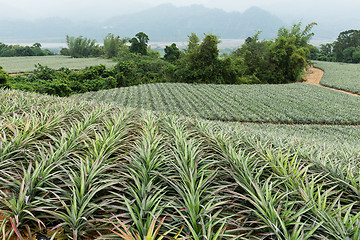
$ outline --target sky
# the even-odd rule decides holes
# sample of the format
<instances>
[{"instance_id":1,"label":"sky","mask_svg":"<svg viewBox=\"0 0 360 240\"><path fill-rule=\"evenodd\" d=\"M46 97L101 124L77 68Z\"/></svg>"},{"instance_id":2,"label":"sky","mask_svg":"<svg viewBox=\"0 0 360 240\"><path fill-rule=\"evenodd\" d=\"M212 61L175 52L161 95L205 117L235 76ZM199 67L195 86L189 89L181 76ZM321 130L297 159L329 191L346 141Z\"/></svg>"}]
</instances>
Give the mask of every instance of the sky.
<instances>
[{"instance_id":1,"label":"sky","mask_svg":"<svg viewBox=\"0 0 360 240\"><path fill-rule=\"evenodd\" d=\"M177 6L183 6L195 4L200 4L212 8L219 8L228 11L238 11L242 12L252 6L258 6L275 14L286 18L305 17L330 16L334 16L334 14L347 16L348 15L357 14L360 5L360 1L356 0L343 0L339 1L325 0L250 0L170 0L152 0L150 1L142 0L51 0L0 0L0 9L8 9L1 12L0 18L24 18L28 19L45 18L50 16L63 17L69 17L87 19L105 18L143 10L164 3L171 3Z\"/></svg>"},{"instance_id":2,"label":"sky","mask_svg":"<svg viewBox=\"0 0 360 240\"><path fill-rule=\"evenodd\" d=\"M194 4L200 4L209 8L218 8L229 12L234 11L243 12L247 9L253 6L259 7L275 15L289 25L297 23L301 21L305 24L313 22L317 22L319 27L315 28L321 30L321 28L338 32L350 29L360 29L360 13L359 15L360 4L360 0L264 0L149 0L47 0L0 0L0 20L27 19L25 20L44 19L50 17L59 17L78 21L95 22L104 22L112 17L137 12L166 3L170 3L176 6L186 6Z\"/></svg>"}]
</instances>

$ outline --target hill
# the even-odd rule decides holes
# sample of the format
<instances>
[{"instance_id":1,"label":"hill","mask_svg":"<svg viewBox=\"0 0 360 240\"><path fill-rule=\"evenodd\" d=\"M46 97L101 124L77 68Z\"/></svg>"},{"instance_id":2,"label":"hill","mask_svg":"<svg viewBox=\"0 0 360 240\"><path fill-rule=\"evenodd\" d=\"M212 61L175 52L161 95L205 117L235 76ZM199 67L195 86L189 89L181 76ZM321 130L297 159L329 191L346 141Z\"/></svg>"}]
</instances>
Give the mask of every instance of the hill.
<instances>
[{"instance_id":1,"label":"hill","mask_svg":"<svg viewBox=\"0 0 360 240\"><path fill-rule=\"evenodd\" d=\"M228 12L218 9L212 9L204 7L200 5L195 5L183 7L176 7L170 4L163 4L142 12L113 18L106 22L106 27L116 32L123 33L131 33L133 35L140 30L147 33L153 41L176 40L186 40L186 36L193 32L200 34L205 33L210 33L221 36L221 38L243 39L254 34L259 30L262 31L262 37L269 38L275 37L279 28L285 24L280 19L266 11L257 7L250 8L243 13L237 12Z\"/></svg>"},{"instance_id":2,"label":"hill","mask_svg":"<svg viewBox=\"0 0 360 240\"><path fill-rule=\"evenodd\" d=\"M0 20L0 41L24 40L33 41L64 41L66 34L78 36L82 35L87 37L96 38L100 43L106 34L110 32L123 37L132 37L138 32L142 31L149 35L151 41L180 41L187 40L187 35L193 32L200 34L206 33L210 33L218 35L222 38L243 39L254 34L261 29L263 38L271 38L276 36L278 28L285 25L282 20L266 11L257 7L253 7L242 13L238 12L228 12L218 9L207 8L200 5L195 5L184 7L177 7L170 4L165 4L135 13L113 17L105 21L79 21L56 17L36 20L32 21L18 20Z\"/></svg>"}]
</instances>

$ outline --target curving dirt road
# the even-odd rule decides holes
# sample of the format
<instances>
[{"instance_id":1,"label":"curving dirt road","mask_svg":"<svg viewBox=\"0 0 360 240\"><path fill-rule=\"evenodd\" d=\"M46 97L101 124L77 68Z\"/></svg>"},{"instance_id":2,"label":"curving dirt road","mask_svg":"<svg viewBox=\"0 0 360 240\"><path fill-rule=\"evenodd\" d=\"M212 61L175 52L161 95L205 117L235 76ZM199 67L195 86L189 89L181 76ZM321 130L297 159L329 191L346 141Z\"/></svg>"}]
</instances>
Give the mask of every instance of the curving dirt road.
<instances>
[{"instance_id":1,"label":"curving dirt road","mask_svg":"<svg viewBox=\"0 0 360 240\"><path fill-rule=\"evenodd\" d=\"M324 74L324 71L320 69L314 67L310 67L307 71L303 76L303 77L306 81L305 82L306 84L310 84L324 87L340 92L341 92L355 96L360 96L360 95L350 92L337 89L325 86L320 84L320 82Z\"/></svg>"}]
</instances>

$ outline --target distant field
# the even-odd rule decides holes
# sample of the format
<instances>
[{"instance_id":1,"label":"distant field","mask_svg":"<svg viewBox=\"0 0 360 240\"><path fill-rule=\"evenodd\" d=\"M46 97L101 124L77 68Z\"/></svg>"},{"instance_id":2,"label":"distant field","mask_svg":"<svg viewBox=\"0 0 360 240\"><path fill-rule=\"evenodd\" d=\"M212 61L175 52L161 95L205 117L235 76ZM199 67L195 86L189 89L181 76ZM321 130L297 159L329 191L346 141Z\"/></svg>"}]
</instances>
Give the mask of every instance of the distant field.
<instances>
[{"instance_id":1,"label":"distant field","mask_svg":"<svg viewBox=\"0 0 360 240\"><path fill-rule=\"evenodd\" d=\"M323 69L325 72L323 79L321 80L321 84L325 86L331 87L355 93L360 94L360 64L335 63L331 62L322 62L318 61L320 62L316 62L316 67Z\"/></svg>"},{"instance_id":2,"label":"distant field","mask_svg":"<svg viewBox=\"0 0 360 240\"><path fill-rule=\"evenodd\" d=\"M62 67L73 69L82 69L88 66L103 64L109 67L116 64L110 60L103 59L97 58L73 58L65 56L42 56L40 57L0 57L0 64L6 72L11 73L32 72L34 69L36 64L40 63L42 65L47 66L54 69L58 69Z\"/></svg>"},{"instance_id":3,"label":"distant field","mask_svg":"<svg viewBox=\"0 0 360 240\"><path fill-rule=\"evenodd\" d=\"M126 88L114 89L96 92L92 92L71 96L77 99L112 102L125 106L189 116L194 116L212 120L273 123L293 123L346 124L360 124L360 98L337 92L322 87L303 84L269 85L203 85L172 83L163 83L134 86Z\"/></svg>"}]
</instances>

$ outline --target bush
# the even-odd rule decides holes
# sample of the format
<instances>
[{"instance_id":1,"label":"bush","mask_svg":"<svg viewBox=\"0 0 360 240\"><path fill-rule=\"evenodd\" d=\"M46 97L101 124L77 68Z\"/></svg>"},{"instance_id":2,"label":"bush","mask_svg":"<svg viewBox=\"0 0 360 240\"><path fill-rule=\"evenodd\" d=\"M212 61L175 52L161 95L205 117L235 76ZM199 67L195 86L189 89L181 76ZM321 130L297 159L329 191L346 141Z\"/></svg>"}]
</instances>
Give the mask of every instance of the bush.
<instances>
[{"instance_id":1,"label":"bush","mask_svg":"<svg viewBox=\"0 0 360 240\"><path fill-rule=\"evenodd\" d=\"M8 82L8 74L3 70L1 66L0 67L0 87L2 87L7 86Z\"/></svg>"}]
</instances>

